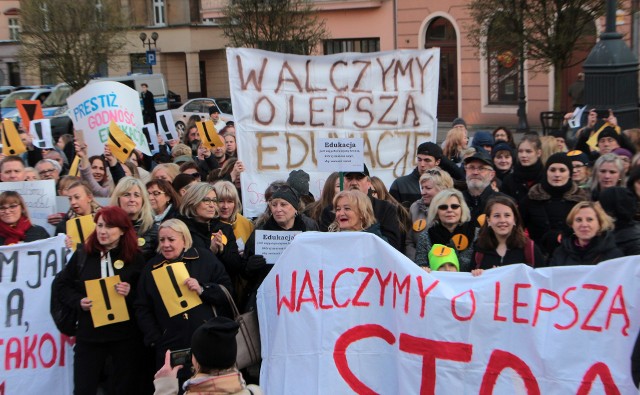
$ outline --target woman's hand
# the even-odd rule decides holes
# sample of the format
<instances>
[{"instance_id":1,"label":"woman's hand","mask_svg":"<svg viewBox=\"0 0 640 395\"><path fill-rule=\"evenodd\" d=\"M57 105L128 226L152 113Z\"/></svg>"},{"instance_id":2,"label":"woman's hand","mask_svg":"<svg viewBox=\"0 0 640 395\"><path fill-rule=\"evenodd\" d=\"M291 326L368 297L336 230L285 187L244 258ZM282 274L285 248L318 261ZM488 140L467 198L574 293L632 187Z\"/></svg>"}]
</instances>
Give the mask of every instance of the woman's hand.
<instances>
[{"instance_id":1,"label":"woman's hand","mask_svg":"<svg viewBox=\"0 0 640 395\"><path fill-rule=\"evenodd\" d=\"M237 161L234 165L230 175L233 183L245 169L243 164L242 161Z\"/></svg>"},{"instance_id":2,"label":"woman's hand","mask_svg":"<svg viewBox=\"0 0 640 395\"><path fill-rule=\"evenodd\" d=\"M160 146L161 145L165 144L165 142L161 134L157 134L158 145Z\"/></svg>"},{"instance_id":3,"label":"woman's hand","mask_svg":"<svg viewBox=\"0 0 640 395\"><path fill-rule=\"evenodd\" d=\"M178 365L172 368L170 361L170 350L167 350L165 354L165 361L163 366L158 370L154 376L154 379L158 379L160 378L167 377L175 379L177 378L177 372L182 369L183 365Z\"/></svg>"},{"instance_id":4,"label":"woman's hand","mask_svg":"<svg viewBox=\"0 0 640 395\"><path fill-rule=\"evenodd\" d=\"M108 144L105 144L104 155L105 159L110 167L114 167L117 163L118 162L114 155L112 153Z\"/></svg>"},{"instance_id":5,"label":"woman's hand","mask_svg":"<svg viewBox=\"0 0 640 395\"><path fill-rule=\"evenodd\" d=\"M476 277L482 275L482 273L485 271L482 269L473 269L471 272L472 276Z\"/></svg>"},{"instance_id":6,"label":"woman's hand","mask_svg":"<svg viewBox=\"0 0 640 395\"><path fill-rule=\"evenodd\" d=\"M89 298L85 297L86 298L81 299L80 304L81 309L85 311L89 311L90 310L92 306L92 302Z\"/></svg>"},{"instance_id":7,"label":"woman's hand","mask_svg":"<svg viewBox=\"0 0 640 395\"><path fill-rule=\"evenodd\" d=\"M211 155L211 151L208 149L202 144L201 143L198 147L197 151L198 153L198 157L200 160L204 160L205 158L209 158Z\"/></svg>"},{"instance_id":8,"label":"woman's hand","mask_svg":"<svg viewBox=\"0 0 640 395\"><path fill-rule=\"evenodd\" d=\"M55 226L56 225L60 223L64 217L64 213L56 213L47 216L47 222L50 224Z\"/></svg>"},{"instance_id":9,"label":"woman's hand","mask_svg":"<svg viewBox=\"0 0 640 395\"><path fill-rule=\"evenodd\" d=\"M223 238L224 236L223 232L220 230L216 233L212 234L210 249L214 254L218 254L223 252L224 248Z\"/></svg>"},{"instance_id":10,"label":"woman's hand","mask_svg":"<svg viewBox=\"0 0 640 395\"><path fill-rule=\"evenodd\" d=\"M73 242L70 236L66 235L65 242L65 247L68 249L72 249L73 247Z\"/></svg>"},{"instance_id":11,"label":"woman's hand","mask_svg":"<svg viewBox=\"0 0 640 395\"><path fill-rule=\"evenodd\" d=\"M203 288L197 280L193 278L187 278L184 283L187 287L190 290L197 293L199 295L203 294L204 289Z\"/></svg>"},{"instance_id":12,"label":"woman's hand","mask_svg":"<svg viewBox=\"0 0 640 395\"><path fill-rule=\"evenodd\" d=\"M115 289L117 293L125 297L128 296L129 292L130 292L131 288L130 284L125 282L120 282L116 284L115 285Z\"/></svg>"}]
</instances>

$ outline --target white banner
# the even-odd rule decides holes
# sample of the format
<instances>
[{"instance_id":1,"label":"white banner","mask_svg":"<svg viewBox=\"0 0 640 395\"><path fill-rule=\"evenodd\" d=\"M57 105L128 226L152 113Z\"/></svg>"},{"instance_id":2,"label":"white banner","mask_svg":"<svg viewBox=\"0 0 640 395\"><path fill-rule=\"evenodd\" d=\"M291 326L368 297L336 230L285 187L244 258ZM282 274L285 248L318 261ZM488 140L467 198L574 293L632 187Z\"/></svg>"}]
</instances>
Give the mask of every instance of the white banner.
<instances>
[{"instance_id":1,"label":"white banner","mask_svg":"<svg viewBox=\"0 0 640 395\"><path fill-rule=\"evenodd\" d=\"M44 227L51 236L55 231L55 226L51 225L47 222L47 217L52 214L60 212L56 210L56 189L54 180L39 180L37 181L7 182L0 182L0 192L9 191L15 191L21 195L25 202L28 208L30 218L32 223Z\"/></svg>"},{"instance_id":2,"label":"white banner","mask_svg":"<svg viewBox=\"0 0 640 395\"><path fill-rule=\"evenodd\" d=\"M114 121L125 134L131 138L136 145L136 148L147 155L151 155L146 137L142 131L144 124L140 104L140 96L137 91L119 82L111 81L102 81L89 84L72 95L67 100L69 108L69 115L76 130L83 130L89 156L103 154L105 145L108 139L110 122Z\"/></svg>"},{"instance_id":3,"label":"white banner","mask_svg":"<svg viewBox=\"0 0 640 395\"><path fill-rule=\"evenodd\" d=\"M308 394L558 394L637 394L631 375L631 356L640 326L640 267L637 256L608 261L598 265L533 269L525 265L512 265L486 271L479 278L467 273L435 272L428 274L376 236L362 232L324 233L307 232L297 236L275 265L257 293L263 360L260 384L267 394L295 394L302 388Z\"/></svg>"},{"instance_id":4,"label":"white banner","mask_svg":"<svg viewBox=\"0 0 640 395\"><path fill-rule=\"evenodd\" d=\"M54 324L49 312L51 283L56 274L64 267L66 260L65 235L34 242L0 247L0 315L0 354L5 362L0 365L0 394L12 395L17 394L71 394L73 390L73 339L59 333Z\"/></svg>"},{"instance_id":5,"label":"white banner","mask_svg":"<svg viewBox=\"0 0 640 395\"><path fill-rule=\"evenodd\" d=\"M286 180L292 170L303 169L311 175L310 191L318 197L327 174L317 171L315 147L318 138L362 138L364 142L364 158L372 176L378 176L388 185L397 177L410 173L416 165L415 160L417 146L424 141L435 141L437 132L437 103L439 68L439 49L419 50L403 50L374 53L346 53L327 56L300 56L249 49L227 48L230 86L237 132L238 156L247 170L241 174L244 214L250 217L260 214L265 207L263 193L268 184L279 179Z\"/></svg>"}]
</instances>

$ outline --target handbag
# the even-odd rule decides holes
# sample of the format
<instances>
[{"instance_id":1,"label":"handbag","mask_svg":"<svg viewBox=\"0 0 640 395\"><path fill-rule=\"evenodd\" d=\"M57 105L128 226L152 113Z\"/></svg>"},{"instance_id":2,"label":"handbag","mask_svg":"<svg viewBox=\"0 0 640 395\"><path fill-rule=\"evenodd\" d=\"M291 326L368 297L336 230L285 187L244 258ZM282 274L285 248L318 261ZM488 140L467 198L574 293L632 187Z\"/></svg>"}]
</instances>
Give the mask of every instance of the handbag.
<instances>
[{"instance_id":1,"label":"handbag","mask_svg":"<svg viewBox=\"0 0 640 395\"><path fill-rule=\"evenodd\" d=\"M239 370L261 362L261 348L259 326L257 313L254 309L241 315L230 293L224 286L219 285L225 295L232 310L234 319L239 325L239 330L236 336L237 350L236 364Z\"/></svg>"}]
</instances>

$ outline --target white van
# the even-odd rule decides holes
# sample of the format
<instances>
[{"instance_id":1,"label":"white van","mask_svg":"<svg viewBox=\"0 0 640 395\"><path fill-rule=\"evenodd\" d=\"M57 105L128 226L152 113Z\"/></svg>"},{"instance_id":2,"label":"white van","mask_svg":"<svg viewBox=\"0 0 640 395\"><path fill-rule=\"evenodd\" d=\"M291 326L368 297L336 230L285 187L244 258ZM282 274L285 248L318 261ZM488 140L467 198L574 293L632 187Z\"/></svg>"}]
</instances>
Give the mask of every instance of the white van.
<instances>
[{"instance_id":1,"label":"white van","mask_svg":"<svg viewBox=\"0 0 640 395\"><path fill-rule=\"evenodd\" d=\"M168 90L166 82L162 74L131 74L131 75L112 77L106 77L90 80L88 84L89 84L101 81L116 81L122 83L139 92L141 92L141 84L146 83L148 86L148 90L153 93L156 111L161 111L168 110Z\"/></svg>"}]
</instances>

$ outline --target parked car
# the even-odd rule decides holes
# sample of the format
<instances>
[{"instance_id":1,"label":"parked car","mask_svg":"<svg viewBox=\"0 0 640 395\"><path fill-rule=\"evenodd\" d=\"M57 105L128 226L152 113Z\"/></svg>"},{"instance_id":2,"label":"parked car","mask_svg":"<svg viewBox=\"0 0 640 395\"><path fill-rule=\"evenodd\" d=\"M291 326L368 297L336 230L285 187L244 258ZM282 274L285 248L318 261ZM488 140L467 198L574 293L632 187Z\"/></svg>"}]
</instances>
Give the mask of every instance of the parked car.
<instances>
[{"instance_id":1,"label":"parked car","mask_svg":"<svg viewBox=\"0 0 640 395\"><path fill-rule=\"evenodd\" d=\"M17 90L12 92L0 102L0 107L4 109L7 108L16 108L16 100L38 100L42 103L51 94L51 89L47 88L48 89L31 89ZM6 114L4 115L7 117L10 115Z\"/></svg>"},{"instance_id":2,"label":"parked car","mask_svg":"<svg viewBox=\"0 0 640 395\"><path fill-rule=\"evenodd\" d=\"M232 104L231 99L229 98L217 98L216 101L217 104L222 113L233 115Z\"/></svg>"},{"instance_id":3,"label":"parked car","mask_svg":"<svg viewBox=\"0 0 640 395\"><path fill-rule=\"evenodd\" d=\"M169 109L175 109L181 106L182 104L181 96L178 94L170 90L168 90L168 101Z\"/></svg>"},{"instance_id":4,"label":"parked car","mask_svg":"<svg viewBox=\"0 0 640 395\"><path fill-rule=\"evenodd\" d=\"M4 98L16 89L14 86L0 86L0 100L4 99Z\"/></svg>"},{"instance_id":5,"label":"parked car","mask_svg":"<svg viewBox=\"0 0 640 395\"><path fill-rule=\"evenodd\" d=\"M220 114L221 119L226 122L234 120L232 115L222 111L220 106L219 106L214 98L196 98L188 101L178 108L171 111L173 119L177 130L181 133L185 130L186 126L190 117L194 115L198 115L204 120L209 119L209 108L213 106L217 107Z\"/></svg>"}]
</instances>

